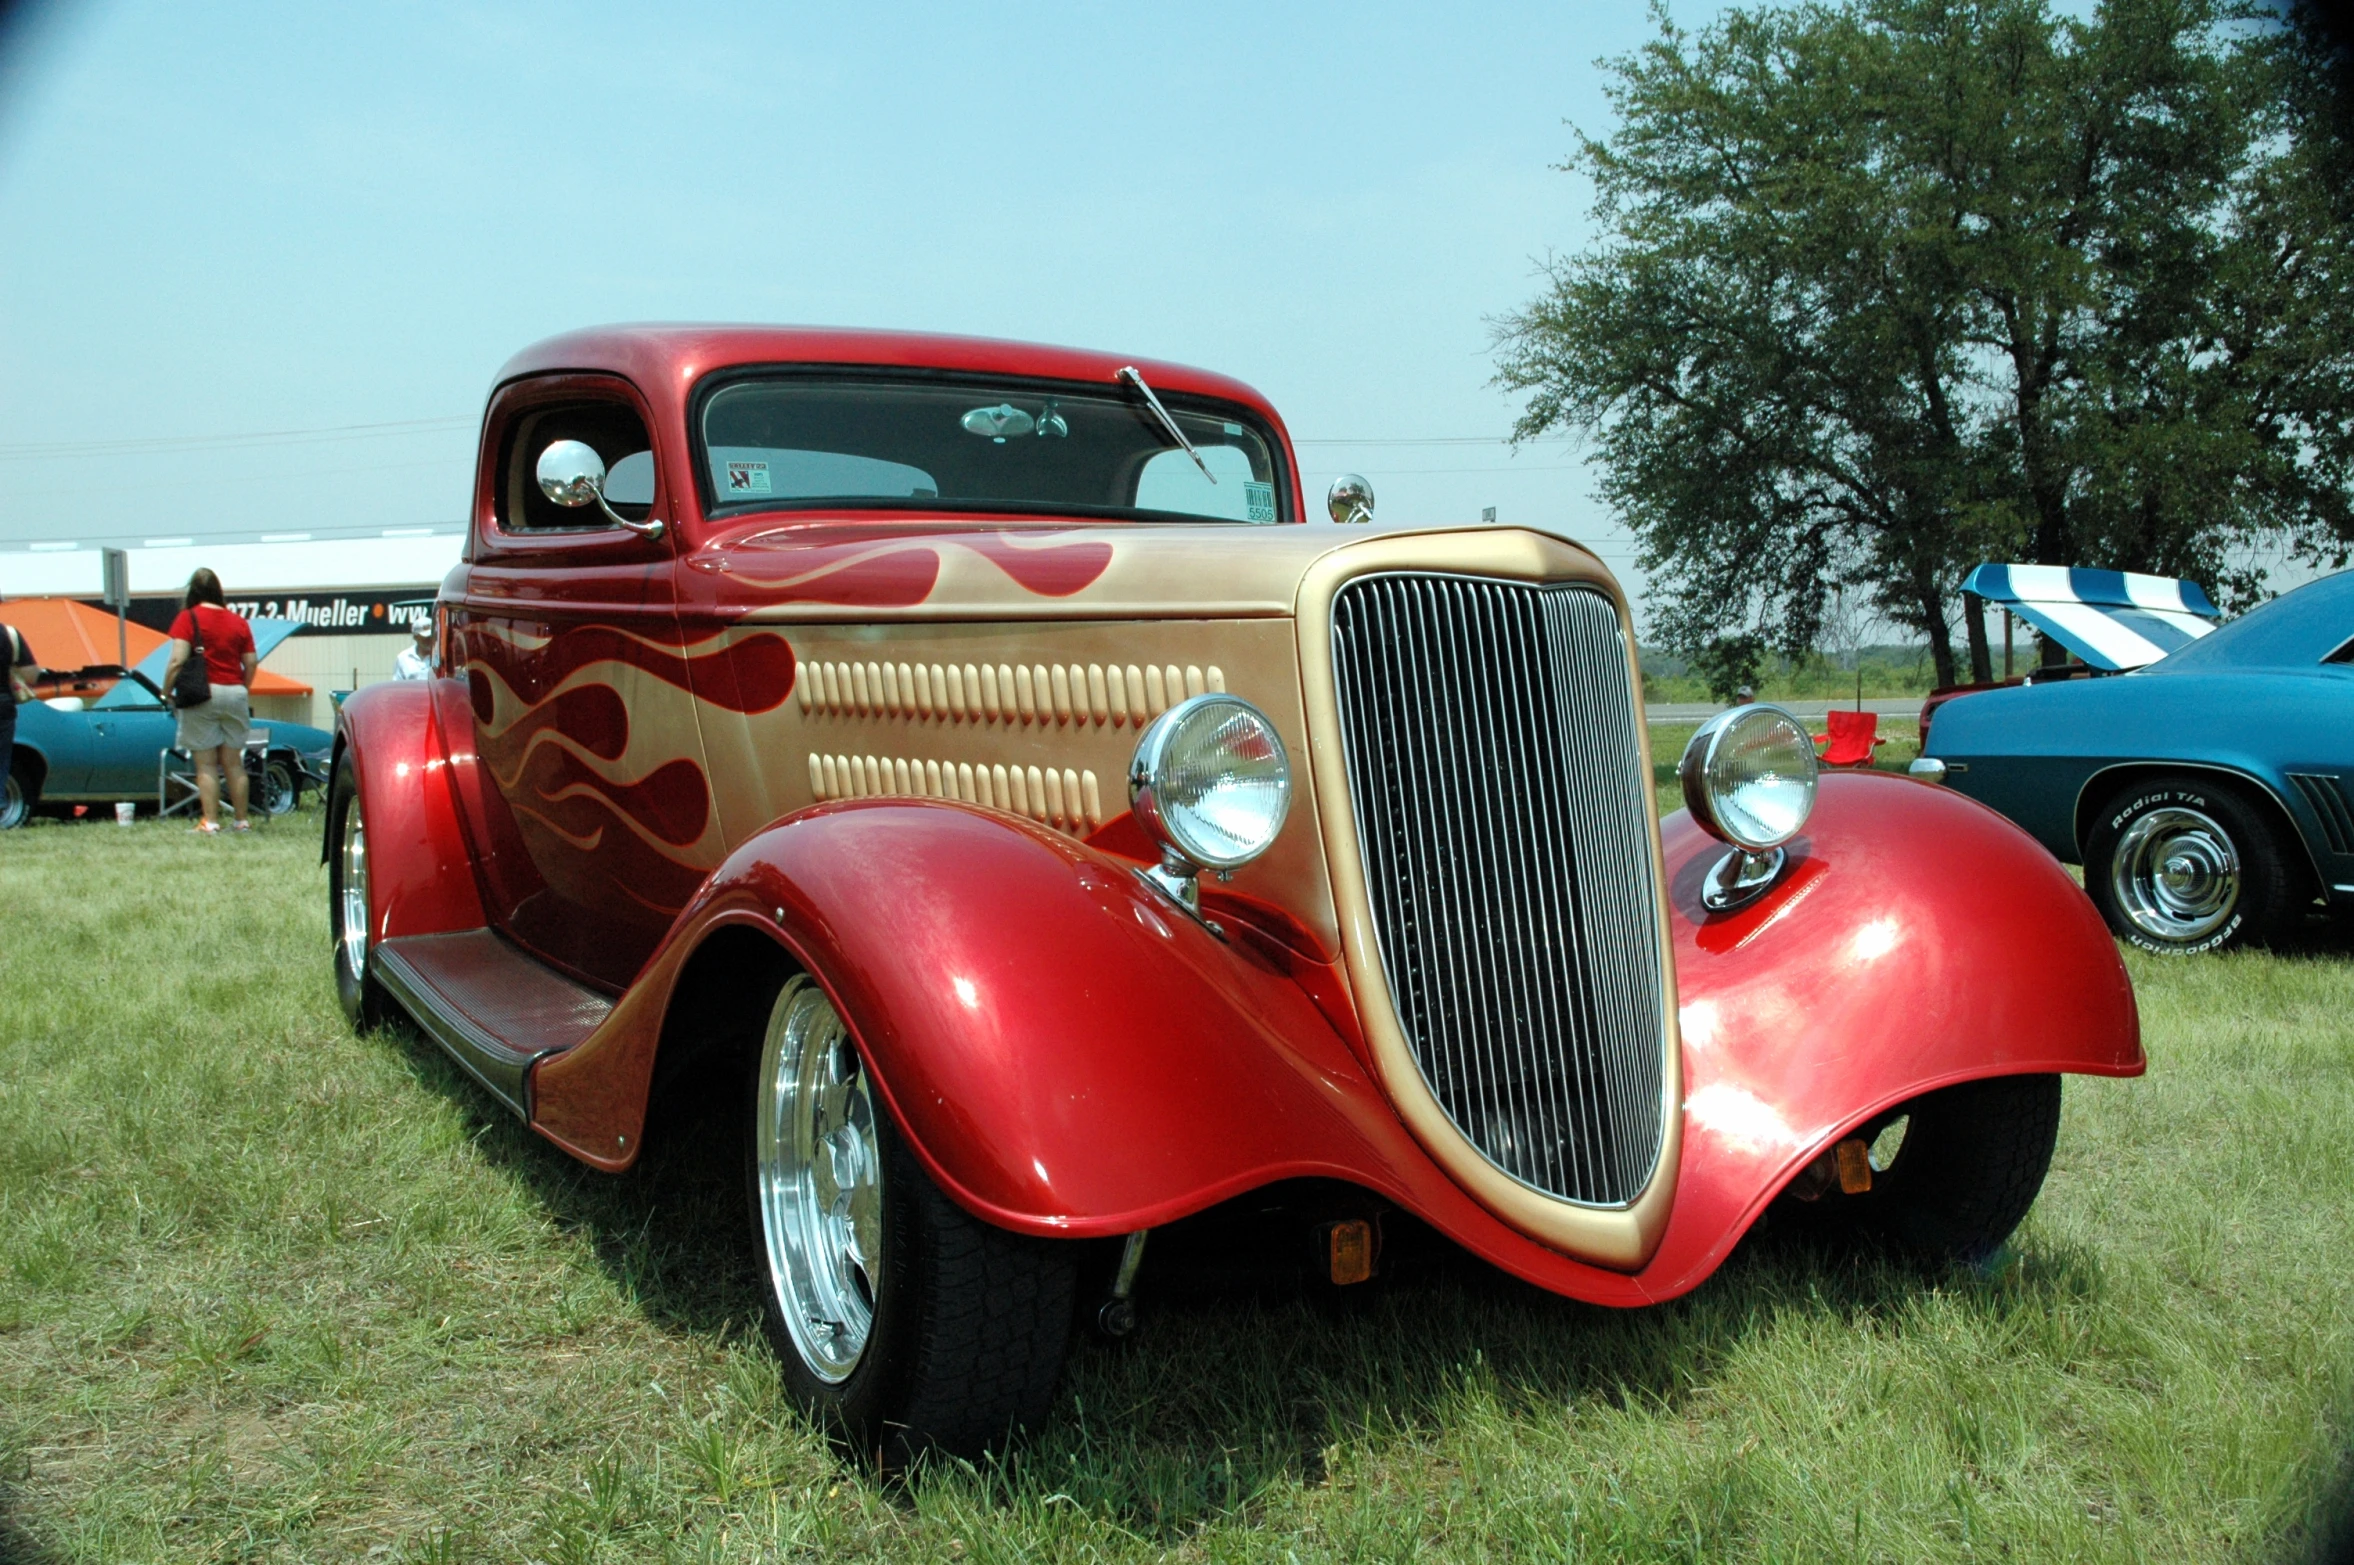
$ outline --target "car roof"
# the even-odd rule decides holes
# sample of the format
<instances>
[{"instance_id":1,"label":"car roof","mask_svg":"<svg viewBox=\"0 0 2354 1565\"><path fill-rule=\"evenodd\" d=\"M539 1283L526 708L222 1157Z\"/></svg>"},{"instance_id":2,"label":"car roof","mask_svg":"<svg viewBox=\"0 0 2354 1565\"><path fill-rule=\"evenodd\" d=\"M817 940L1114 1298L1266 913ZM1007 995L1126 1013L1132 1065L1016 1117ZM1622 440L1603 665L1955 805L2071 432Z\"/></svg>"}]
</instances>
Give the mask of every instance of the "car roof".
<instances>
[{"instance_id":1,"label":"car roof","mask_svg":"<svg viewBox=\"0 0 2354 1565\"><path fill-rule=\"evenodd\" d=\"M1156 389L1243 403L1280 424L1266 398L1240 380L1188 366L1103 352L980 337L865 329L744 324L644 323L592 327L547 338L520 351L499 371L500 384L527 375L571 371L600 371L625 376L651 396L681 405L691 385L717 369L764 364L827 364L957 370L981 374L1113 383L1121 366L1135 365Z\"/></svg>"},{"instance_id":2,"label":"car roof","mask_svg":"<svg viewBox=\"0 0 2354 1565\"><path fill-rule=\"evenodd\" d=\"M2341 571L2296 588L2186 645L2141 672L2148 674L2207 672L2234 667L2308 668L2319 664L2354 639L2354 571Z\"/></svg>"}]
</instances>

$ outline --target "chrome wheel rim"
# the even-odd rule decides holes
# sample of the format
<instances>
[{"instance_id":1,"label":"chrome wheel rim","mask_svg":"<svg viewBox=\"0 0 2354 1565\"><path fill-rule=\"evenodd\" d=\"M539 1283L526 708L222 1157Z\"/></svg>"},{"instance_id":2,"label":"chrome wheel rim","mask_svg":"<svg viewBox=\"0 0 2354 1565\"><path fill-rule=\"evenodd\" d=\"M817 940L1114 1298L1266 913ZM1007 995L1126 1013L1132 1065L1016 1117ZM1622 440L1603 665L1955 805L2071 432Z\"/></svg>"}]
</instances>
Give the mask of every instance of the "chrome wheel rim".
<instances>
[{"instance_id":1,"label":"chrome wheel rim","mask_svg":"<svg viewBox=\"0 0 2354 1565\"><path fill-rule=\"evenodd\" d=\"M871 1332L880 1283L882 1232L882 1171L875 1110L866 1071L841 1019L821 989L803 975L789 982L772 1011L761 1059L756 1095L757 1199L771 1284L785 1327L805 1368L825 1384L840 1383L855 1371Z\"/></svg>"},{"instance_id":2,"label":"chrome wheel rim","mask_svg":"<svg viewBox=\"0 0 2354 1565\"><path fill-rule=\"evenodd\" d=\"M2188 807L2168 806L2137 818L2120 839L2111 870L2111 886L2118 906L2138 929L2154 938L2170 942L2196 942L2226 924L2235 909L2241 886L2241 864L2229 833L2209 815Z\"/></svg>"},{"instance_id":3,"label":"chrome wheel rim","mask_svg":"<svg viewBox=\"0 0 2354 1565\"><path fill-rule=\"evenodd\" d=\"M4 786L0 786L0 829L13 829L21 825L28 814L23 788L11 774L5 778Z\"/></svg>"},{"instance_id":4,"label":"chrome wheel rim","mask_svg":"<svg viewBox=\"0 0 2354 1565\"><path fill-rule=\"evenodd\" d=\"M365 979L369 944L370 926L365 835L357 794L347 800L343 816L339 860L339 939L345 964L353 980Z\"/></svg>"}]
</instances>

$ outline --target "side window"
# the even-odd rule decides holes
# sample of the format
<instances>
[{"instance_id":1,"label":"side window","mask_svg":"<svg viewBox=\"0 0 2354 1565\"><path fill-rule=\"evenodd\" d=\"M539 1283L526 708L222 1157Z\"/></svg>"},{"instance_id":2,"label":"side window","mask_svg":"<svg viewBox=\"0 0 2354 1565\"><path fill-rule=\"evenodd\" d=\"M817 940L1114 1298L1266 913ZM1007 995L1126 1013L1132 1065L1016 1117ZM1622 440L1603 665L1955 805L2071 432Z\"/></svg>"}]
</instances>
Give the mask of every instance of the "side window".
<instances>
[{"instance_id":1,"label":"side window","mask_svg":"<svg viewBox=\"0 0 2354 1565\"><path fill-rule=\"evenodd\" d=\"M497 523L504 531L591 530L611 526L597 510L562 507L542 494L534 477L538 458L549 445L560 440L579 440L594 449L607 467L606 498L617 514L634 521L649 513L655 493L655 466L645 425L626 403L598 402L535 409L516 418L506 435L497 505Z\"/></svg>"}]
</instances>

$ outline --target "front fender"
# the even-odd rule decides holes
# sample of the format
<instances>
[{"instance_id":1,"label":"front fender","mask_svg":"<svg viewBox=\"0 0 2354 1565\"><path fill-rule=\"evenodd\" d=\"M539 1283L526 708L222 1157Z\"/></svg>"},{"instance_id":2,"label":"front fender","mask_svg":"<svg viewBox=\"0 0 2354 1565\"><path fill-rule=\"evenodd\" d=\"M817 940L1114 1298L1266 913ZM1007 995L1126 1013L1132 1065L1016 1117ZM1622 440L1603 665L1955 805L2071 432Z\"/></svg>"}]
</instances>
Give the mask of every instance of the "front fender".
<instances>
[{"instance_id":1,"label":"front fender","mask_svg":"<svg viewBox=\"0 0 2354 1565\"><path fill-rule=\"evenodd\" d=\"M600 1034L537 1069L533 1093L540 1129L582 1153L613 1146L632 1128L608 1123L617 1100L643 1104L669 992L692 949L721 927L763 928L826 988L851 1029L893 1114L928 1169L959 1204L1000 1227L1083 1238L1154 1226L1273 1179L1315 1175L1397 1186L1400 1161L1421 1161L1361 1067L1272 942L1222 941L1148 887L1123 863L1039 825L965 806L929 801L864 801L808 809L746 841L717 872Z\"/></svg>"},{"instance_id":2,"label":"front fender","mask_svg":"<svg viewBox=\"0 0 2354 1565\"><path fill-rule=\"evenodd\" d=\"M388 681L357 690L343 702L338 719L335 756L350 755L358 782L367 838L377 849L369 855L368 878L373 940L482 928L485 916L451 790L448 759L437 729L430 682Z\"/></svg>"},{"instance_id":3,"label":"front fender","mask_svg":"<svg viewBox=\"0 0 2354 1565\"><path fill-rule=\"evenodd\" d=\"M1685 1054L1685 1130L1677 1205L1660 1249L1640 1279L1656 1298L1680 1292L1707 1276L1790 1177L1840 1136L1893 1105L1948 1084L2002 1075L2060 1073L2132 1076L2144 1071L2134 993L2113 941L2082 889L2032 838L1990 809L1948 791L1882 773L1825 773L1808 831L1790 845L1790 868L1766 898L1728 915L1709 914L1699 902L1700 881L1725 849L1680 812L1662 823Z\"/></svg>"}]
</instances>

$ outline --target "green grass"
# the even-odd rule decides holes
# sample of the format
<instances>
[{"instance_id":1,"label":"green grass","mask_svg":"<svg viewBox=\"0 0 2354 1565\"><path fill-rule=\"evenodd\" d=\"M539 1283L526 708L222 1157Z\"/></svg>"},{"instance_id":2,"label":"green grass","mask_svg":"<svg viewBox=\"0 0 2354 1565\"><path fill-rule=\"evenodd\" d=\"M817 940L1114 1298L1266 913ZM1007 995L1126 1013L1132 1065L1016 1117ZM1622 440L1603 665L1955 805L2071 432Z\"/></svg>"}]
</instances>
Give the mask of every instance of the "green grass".
<instances>
[{"instance_id":1,"label":"green grass","mask_svg":"<svg viewBox=\"0 0 2354 1565\"><path fill-rule=\"evenodd\" d=\"M1942 1277L1752 1245L1688 1300L1638 1314L1581 1307L1464 1268L1378 1285L1340 1311L1297 1298L1154 1300L1130 1344L1079 1348L1052 1423L1010 1465L934 1471L897 1490L842 1467L781 1402L736 1241L736 1169L705 1142L671 1150L621 1180L582 1171L508 1120L439 1057L402 1031L355 1038L339 1022L329 988L315 812L245 841L204 841L161 827L45 826L0 840L0 1561L860 1559L923 1560L2266 1560L2308 1557L2343 1515L2354 1382L2354 962L2341 951L2136 964L2154 1070L2143 1082L2071 1082L2056 1168L2006 1265Z\"/></svg>"}]
</instances>

